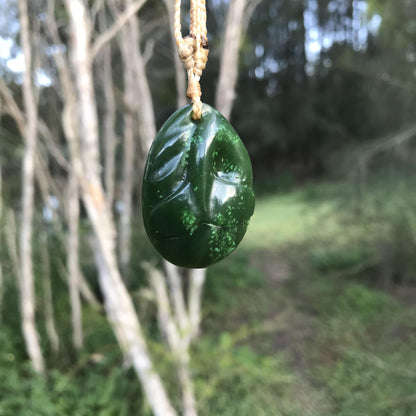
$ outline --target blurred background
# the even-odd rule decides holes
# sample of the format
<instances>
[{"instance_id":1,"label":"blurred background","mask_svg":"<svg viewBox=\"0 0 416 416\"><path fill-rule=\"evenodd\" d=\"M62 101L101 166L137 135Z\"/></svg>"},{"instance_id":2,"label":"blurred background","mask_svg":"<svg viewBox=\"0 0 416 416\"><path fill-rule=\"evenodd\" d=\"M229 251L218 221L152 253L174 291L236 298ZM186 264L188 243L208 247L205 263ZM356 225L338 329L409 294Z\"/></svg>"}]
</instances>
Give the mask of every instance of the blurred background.
<instances>
[{"instance_id":1,"label":"blurred background","mask_svg":"<svg viewBox=\"0 0 416 416\"><path fill-rule=\"evenodd\" d=\"M200 337L192 344L190 368L199 415L346 416L416 416L416 0L245 0L237 31L240 37L234 78L227 81L233 97L224 111L246 145L253 164L257 208L242 244L230 257L208 269L203 298ZM79 204L79 265L86 290L81 301L83 341L73 344L73 304L68 293L68 262L67 175L65 165L70 153L62 124L63 106L68 102L55 56L61 53L67 60L71 34L67 8L60 2L29 1L32 90L38 116L38 155L34 157L33 268L36 323L47 371L42 376L33 371L22 334L19 307L23 199L22 164L27 154L24 90L25 55L23 50L18 2L11 0L0 0L0 166L1 170L0 263L0 415L151 415L133 369L126 365L103 309L103 295L98 282L96 264L90 245L91 225L85 205ZM127 235L131 256L118 258L124 280L140 317L151 353L176 408L181 408L169 358L155 322L157 313L141 263L145 260L160 266L162 262L144 235L140 211L140 186L146 152L146 109L151 112L157 130L184 100L185 84L175 65L176 48L171 37L173 4L159 0L143 2L135 18L141 30L137 41L143 72L136 72L137 82L147 81L149 95L128 92L128 56L134 61L134 49L118 30L96 53L93 69L100 147L101 174L120 235L127 201L132 203ZM224 90L218 88L227 47L225 31L232 19L228 16L231 0L207 0L209 59L201 80L203 101L218 108ZM92 46L133 2L93 1L85 3L91 19ZM134 151L131 176L126 176L126 146ZM187 1L183 6L183 33L187 24ZM111 164L106 143L113 143ZM125 141L131 124L131 142ZM72 62L69 73L78 71Z\"/></svg>"}]
</instances>

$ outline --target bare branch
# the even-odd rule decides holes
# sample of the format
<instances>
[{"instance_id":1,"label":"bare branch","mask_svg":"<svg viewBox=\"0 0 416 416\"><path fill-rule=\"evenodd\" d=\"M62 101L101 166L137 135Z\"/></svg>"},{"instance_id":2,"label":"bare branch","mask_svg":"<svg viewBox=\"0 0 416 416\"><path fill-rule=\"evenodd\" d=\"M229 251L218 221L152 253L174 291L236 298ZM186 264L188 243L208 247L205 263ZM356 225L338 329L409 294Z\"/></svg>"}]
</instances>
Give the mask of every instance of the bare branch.
<instances>
[{"instance_id":1,"label":"bare branch","mask_svg":"<svg viewBox=\"0 0 416 416\"><path fill-rule=\"evenodd\" d=\"M392 136L384 137L379 139L372 143L370 143L369 147L365 150L360 149L360 154L358 158L359 163L365 165L369 159L370 159L375 155L383 151L402 145L416 136L416 124L415 124L403 131Z\"/></svg>"},{"instance_id":2,"label":"bare branch","mask_svg":"<svg viewBox=\"0 0 416 416\"><path fill-rule=\"evenodd\" d=\"M101 310L102 306L91 289L90 288L86 279L81 270L80 269L79 276L79 286L80 292L86 302L87 301L90 305L90 306L97 310Z\"/></svg>"},{"instance_id":3,"label":"bare branch","mask_svg":"<svg viewBox=\"0 0 416 416\"><path fill-rule=\"evenodd\" d=\"M105 0L95 0L91 8L91 20L94 21L95 21L97 15L100 11L100 10L104 9Z\"/></svg>"},{"instance_id":4,"label":"bare branch","mask_svg":"<svg viewBox=\"0 0 416 416\"><path fill-rule=\"evenodd\" d=\"M154 292L157 305L159 325L165 338L175 355L179 353L182 349L182 344L172 313L167 292L166 283L162 274L157 268L148 263L144 262L142 265L146 272L150 284Z\"/></svg>"},{"instance_id":5,"label":"bare branch","mask_svg":"<svg viewBox=\"0 0 416 416\"><path fill-rule=\"evenodd\" d=\"M143 53L143 57L144 65L146 66L153 54L156 41L152 38L148 40L147 41L145 45Z\"/></svg>"},{"instance_id":6,"label":"bare branch","mask_svg":"<svg viewBox=\"0 0 416 416\"><path fill-rule=\"evenodd\" d=\"M223 45L220 63L220 70L216 93L216 107L226 118L230 118L233 103L235 96L235 91L238 75L238 65L241 36L243 25L244 14L247 2L247 0L231 0L227 14Z\"/></svg>"},{"instance_id":7,"label":"bare branch","mask_svg":"<svg viewBox=\"0 0 416 416\"><path fill-rule=\"evenodd\" d=\"M39 119L38 126L38 130L41 136L44 140L51 154L55 159L60 166L68 172L71 170L70 164L65 157L62 152L57 145L51 132L49 128L43 120Z\"/></svg>"},{"instance_id":8,"label":"bare branch","mask_svg":"<svg viewBox=\"0 0 416 416\"><path fill-rule=\"evenodd\" d=\"M263 0L249 0L245 10L242 27L242 31L245 32L247 29L250 20L253 13L257 7Z\"/></svg>"},{"instance_id":9,"label":"bare branch","mask_svg":"<svg viewBox=\"0 0 416 416\"><path fill-rule=\"evenodd\" d=\"M6 105L7 111L10 115L15 121L21 135L24 137L26 133L26 122L25 117L21 110L14 99L10 91L2 78L0 76L0 95L4 100Z\"/></svg>"},{"instance_id":10,"label":"bare branch","mask_svg":"<svg viewBox=\"0 0 416 416\"><path fill-rule=\"evenodd\" d=\"M127 22L130 19L137 13L147 0L138 0L128 6L126 10L121 14L119 16L112 26L99 36L95 40L91 48L91 57L93 60L102 47L113 38L114 38Z\"/></svg>"},{"instance_id":11,"label":"bare branch","mask_svg":"<svg viewBox=\"0 0 416 416\"><path fill-rule=\"evenodd\" d=\"M182 334L189 330L189 321L186 310L182 284L181 279L178 268L172 264L165 260L164 263L164 267L167 277L169 284L172 303L174 309L175 319L179 326L181 330Z\"/></svg>"},{"instance_id":12,"label":"bare branch","mask_svg":"<svg viewBox=\"0 0 416 416\"><path fill-rule=\"evenodd\" d=\"M174 34L174 3L169 0L164 0L165 5L168 13L169 27L171 43L171 48L174 52L173 61L174 59L175 72L175 76L177 95L177 107L179 108L187 104L186 91L186 80L185 71L182 63L178 55L176 42Z\"/></svg>"}]
</instances>

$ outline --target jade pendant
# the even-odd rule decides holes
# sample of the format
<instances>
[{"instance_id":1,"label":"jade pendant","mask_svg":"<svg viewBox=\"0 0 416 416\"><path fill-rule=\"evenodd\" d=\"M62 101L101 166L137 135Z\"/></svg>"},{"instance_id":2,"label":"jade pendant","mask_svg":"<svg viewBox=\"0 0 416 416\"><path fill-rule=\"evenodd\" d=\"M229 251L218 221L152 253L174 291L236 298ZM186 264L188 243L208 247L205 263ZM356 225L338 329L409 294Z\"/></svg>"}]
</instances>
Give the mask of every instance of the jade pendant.
<instances>
[{"instance_id":1,"label":"jade pendant","mask_svg":"<svg viewBox=\"0 0 416 416\"><path fill-rule=\"evenodd\" d=\"M197 121L192 120L192 105L188 105L176 111L164 124L158 133L151 147L145 168L142 192L142 210L145 229L155 249L168 261L181 267L194 268L206 267L223 259L235 249L242 239L254 210L255 201L252 183L252 168L248 153L243 143L230 123L217 110L203 103L202 119Z\"/></svg>"}]
</instances>

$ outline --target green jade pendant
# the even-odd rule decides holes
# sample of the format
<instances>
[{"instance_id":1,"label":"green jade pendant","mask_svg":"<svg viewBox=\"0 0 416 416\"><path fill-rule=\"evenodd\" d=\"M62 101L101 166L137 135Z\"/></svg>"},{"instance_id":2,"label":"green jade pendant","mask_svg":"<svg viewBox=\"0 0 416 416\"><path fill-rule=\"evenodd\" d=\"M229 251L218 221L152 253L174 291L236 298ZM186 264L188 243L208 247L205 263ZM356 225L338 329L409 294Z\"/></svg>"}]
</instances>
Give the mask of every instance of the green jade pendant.
<instances>
[{"instance_id":1,"label":"green jade pendant","mask_svg":"<svg viewBox=\"0 0 416 416\"><path fill-rule=\"evenodd\" d=\"M254 210L255 200L252 185L252 168L248 153L243 143L230 123L217 110L203 103L202 119L197 121L192 120L192 105L188 105L178 110L167 120L158 133L151 147L145 169L142 192L142 210L145 229L155 249L168 261L181 267L194 268L203 268L221 260L230 254L242 240Z\"/></svg>"}]
</instances>

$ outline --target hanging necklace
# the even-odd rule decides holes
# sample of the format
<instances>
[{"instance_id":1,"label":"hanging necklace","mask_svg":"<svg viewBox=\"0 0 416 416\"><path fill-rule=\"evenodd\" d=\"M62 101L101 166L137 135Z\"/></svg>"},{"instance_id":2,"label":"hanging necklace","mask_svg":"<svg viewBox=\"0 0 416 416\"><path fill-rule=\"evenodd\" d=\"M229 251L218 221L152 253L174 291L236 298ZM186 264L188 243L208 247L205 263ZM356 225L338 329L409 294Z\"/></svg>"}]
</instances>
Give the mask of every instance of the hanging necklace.
<instances>
[{"instance_id":1,"label":"hanging necklace","mask_svg":"<svg viewBox=\"0 0 416 416\"><path fill-rule=\"evenodd\" d=\"M181 267L196 268L206 267L223 259L235 249L242 239L254 210L254 194L252 184L252 168L247 150L231 124L215 109L201 101L200 77L208 59L208 48L205 0L190 0L190 35L183 38L181 33L180 12L181 0L175 0L175 37L180 57L187 71L188 81L187 95L193 102L176 111L162 126L150 149L145 169L142 192L142 210L145 229L154 247L167 260Z\"/></svg>"}]
</instances>

